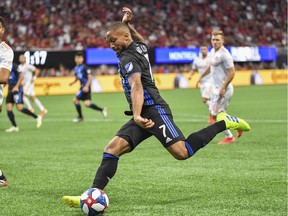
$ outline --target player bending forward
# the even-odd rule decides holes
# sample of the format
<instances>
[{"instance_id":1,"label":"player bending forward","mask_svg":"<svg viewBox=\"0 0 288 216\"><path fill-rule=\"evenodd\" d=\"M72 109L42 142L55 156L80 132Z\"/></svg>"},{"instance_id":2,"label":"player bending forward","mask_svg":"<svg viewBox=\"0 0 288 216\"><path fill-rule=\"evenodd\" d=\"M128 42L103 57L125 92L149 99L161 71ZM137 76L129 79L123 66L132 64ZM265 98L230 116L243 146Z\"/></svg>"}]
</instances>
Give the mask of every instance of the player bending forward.
<instances>
[{"instance_id":1,"label":"player bending forward","mask_svg":"<svg viewBox=\"0 0 288 216\"><path fill-rule=\"evenodd\" d=\"M104 149L102 162L96 173L92 186L94 188L104 189L110 180L115 175L120 156L126 153L131 152L143 141L151 136L155 136L162 144L165 149L177 160L184 160L193 156L197 151L205 146L219 133L227 129L232 129L250 130L250 126L244 120L221 113L217 117L217 122L197 132L193 132L186 139L173 120L172 113L168 105L160 95L153 78L148 56L148 49L147 45L143 43L144 39L130 24L132 14L130 8L123 8L124 14L122 22L117 22L111 25L106 34L106 39L110 46L116 53L119 59L119 74L121 78L125 95L130 107L130 111L134 117L124 124ZM80 207L80 196L64 196L63 201L71 206Z\"/></svg>"}]
</instances>

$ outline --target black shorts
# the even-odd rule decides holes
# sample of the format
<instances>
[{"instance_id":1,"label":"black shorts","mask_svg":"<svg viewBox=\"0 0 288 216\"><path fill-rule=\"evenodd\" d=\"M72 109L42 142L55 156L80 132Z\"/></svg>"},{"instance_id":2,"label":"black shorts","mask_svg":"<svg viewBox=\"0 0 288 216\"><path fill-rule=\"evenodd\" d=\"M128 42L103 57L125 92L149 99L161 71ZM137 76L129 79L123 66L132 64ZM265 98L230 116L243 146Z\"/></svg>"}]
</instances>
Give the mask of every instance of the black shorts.
<instances>
[{"instance_id":1,"label":"black shorts","mask_svg":"<svg viewBox=\"0 0 288 216\"><path fill-rule=\"evenodd\" d=\"M15 104L13 103L19 104L23 104L23 91L13 92L9 91L7 96L6 99L6 104L9 103Z\"/></svg>"},{"instance_id":2,"label":"black shorts","mask_svg":"<svg viewBox=\"0 0 288 216\"><path fill-rule=\"evenodd\" d=\"M84 101L87 100L91 100L91 91L90 91L86 93L82 91L84 90L81 89L77 92L76 97L79 101L80 100Z\"/></svg>"},{"instance_id":3,"label":"black shorts","mask_svg":"<svg viewBox=\"0 0 288 216\"><path fill-rule=\"evenodd\" d=\"M126 140L130 145L132 150L133 149L144 140L148 138L153 135L160 141L165 148L166 148L175 143L181 140L185 140L184 135L174 122L171 114L166 115L160 114L162 115L154 115L149 118L156 124L153 127L148 129L144 129L139 126L135 123L133 119L129 121L124 125L121 128L116 135Z\"/></svg>"}]
</instances>

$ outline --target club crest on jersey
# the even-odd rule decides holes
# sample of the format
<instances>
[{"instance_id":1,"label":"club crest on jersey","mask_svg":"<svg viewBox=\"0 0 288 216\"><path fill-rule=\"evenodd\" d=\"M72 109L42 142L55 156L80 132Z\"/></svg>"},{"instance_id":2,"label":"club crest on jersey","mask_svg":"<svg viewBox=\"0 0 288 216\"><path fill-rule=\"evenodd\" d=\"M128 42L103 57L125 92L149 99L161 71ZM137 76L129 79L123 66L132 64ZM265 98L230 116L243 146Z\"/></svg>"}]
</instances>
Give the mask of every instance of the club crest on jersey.
<instances>
[{"instance_id":1,"label":"club crest on jersey","mask_svg":"<svg viewBox=\"0 0 288 216\"><path fill-rule=\"evenodd\" d=\"M130 62L126 64L125 67L126 71L128 72L132 71L133 67L133 66L132 62Z\"/></svg>"}]
</instances>

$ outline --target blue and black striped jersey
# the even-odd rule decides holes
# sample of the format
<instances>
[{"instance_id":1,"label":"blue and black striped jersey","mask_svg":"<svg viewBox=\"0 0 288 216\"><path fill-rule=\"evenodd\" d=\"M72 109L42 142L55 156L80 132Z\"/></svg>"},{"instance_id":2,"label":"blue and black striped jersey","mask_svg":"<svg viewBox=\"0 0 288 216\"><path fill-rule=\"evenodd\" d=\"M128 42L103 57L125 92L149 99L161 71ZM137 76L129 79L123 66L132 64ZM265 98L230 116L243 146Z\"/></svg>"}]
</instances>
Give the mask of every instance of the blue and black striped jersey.
<instances>
[{"instance_id":1,"label":"blue and black striped jersey","mask_svg":"<svg viewBox=\"0 0 288 216\"><path fill-rule=\"evenodd\" d=\"M169 108L169 106L161 96L155 84L155 81L152 72L148 54L148 48L146 44L139 42L132 42L127 49L120 54L119 59L118 67L118 71L120 75L122 84L126 98L129 104L131 111L132 109L131 91L131 87L129 84L128 80L131 75L135 73L141 73L141 79L144 91L144 101L143 108L148 107L160 105L163 108Z\"/></svg>"},{"instance_id":2,"label":"blue and black striped jersey","mask_svg":"<svg viewBox=\"0 0 288 216\"><path fill-rule=\"evenodd\" d=\"M88 80L88 75L91 73L90 68L89 70L85 64L80 64L82 65L78 65L74 67L74 73L76 77L80 82L81 84L81 88L85 86Z\"/></svg>"}]
</instances>

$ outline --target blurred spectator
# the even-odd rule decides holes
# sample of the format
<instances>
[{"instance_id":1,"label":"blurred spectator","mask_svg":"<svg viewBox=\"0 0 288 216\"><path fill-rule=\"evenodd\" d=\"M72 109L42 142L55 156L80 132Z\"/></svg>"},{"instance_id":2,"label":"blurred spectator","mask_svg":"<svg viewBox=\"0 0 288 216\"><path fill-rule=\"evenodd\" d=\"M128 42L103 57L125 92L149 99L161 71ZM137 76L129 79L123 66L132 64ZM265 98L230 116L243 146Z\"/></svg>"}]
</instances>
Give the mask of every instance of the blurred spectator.
<instances>
[{"instance_id":1,"label":"blurred spectator","mask_svg":"<svg viewBox=\"0 0 288 216\"><path fill-rule=\"evenodd\" d=\"M226 36L226 45L233 46L253 46L264 45L287 46L287 1L264 0L234 0L230 1L220 0L165 0L161 1L139 0L109 0L105 1L99 0L77 0L73 1L65 0L1 0L0 5L0 14L7 19L8 26L6 39L15 51L22 50L43 48L48 49L82 49L88 47L108 47L105 38L105 30L111 22L119 20L123 16L119 7L128 6L133 9L135 18L133 22L137 29L147 40L148 45L152 47L191 47L206 44L210 41L210 35L213 30L222 29Z\"/></svg>"}]
</instances>

